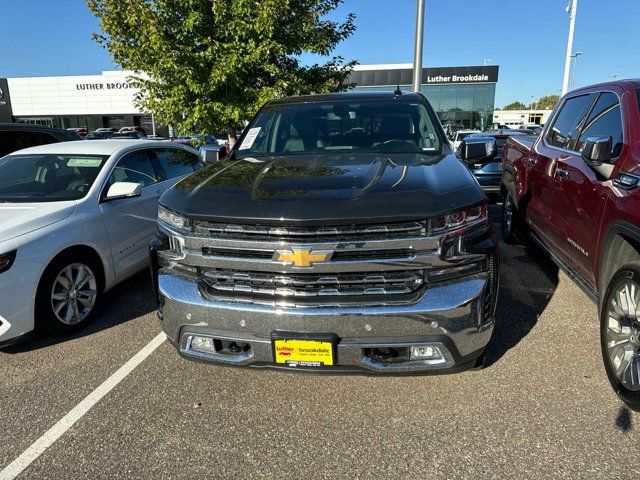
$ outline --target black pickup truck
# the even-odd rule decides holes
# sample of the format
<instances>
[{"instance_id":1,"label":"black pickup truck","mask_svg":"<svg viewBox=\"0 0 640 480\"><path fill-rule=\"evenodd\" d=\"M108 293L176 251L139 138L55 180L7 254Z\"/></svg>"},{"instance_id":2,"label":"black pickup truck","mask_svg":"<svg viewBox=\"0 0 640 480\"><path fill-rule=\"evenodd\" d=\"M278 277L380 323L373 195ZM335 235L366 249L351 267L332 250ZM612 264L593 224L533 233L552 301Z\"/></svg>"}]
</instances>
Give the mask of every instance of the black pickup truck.
<instances>
[{"instance_id":1,"label":"black pickup truck","mask_svg":"<svg viewBox=\"0 0 640 480\"><path fill-rule=\"evenodd\" d=\"M284 368L332 372L409 373L456 370L478 365L493 331L498 275L497 240L487 214L487 198L467 167L456 158L428 101L422 94L350 93L280 99L267 103L259 112L225 159L205 167L168 190L160 199L158 234L150 249L160 322L170 341L187 358L227 365ZM487 145L479 144L476 152L467 148L467 155L486 156Z\"/></svg>"}]
</instances>

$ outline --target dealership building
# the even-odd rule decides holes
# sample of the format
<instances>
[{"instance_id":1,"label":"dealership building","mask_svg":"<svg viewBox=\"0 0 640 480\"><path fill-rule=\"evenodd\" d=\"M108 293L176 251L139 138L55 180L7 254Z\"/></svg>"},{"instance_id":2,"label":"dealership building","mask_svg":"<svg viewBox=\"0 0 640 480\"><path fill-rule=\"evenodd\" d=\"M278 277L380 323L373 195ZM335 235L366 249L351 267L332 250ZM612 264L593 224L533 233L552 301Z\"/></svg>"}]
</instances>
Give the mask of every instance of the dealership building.
<instances>
[{"instance_id":1,"label":"dealership building","mask_svg":"<svg viewBox=\"0 0 640 480\"><path fill-rule=\"evenodd\" d=\"M468 128L484 129L492 126L495 101L495 92L498 79L499 67L495 65L479 66L423 68L421 91L428 99L444 124L460 124ZM394 91L399 85L402 91L411 91L413 70L411 64L385 64L381 65L358 65L348 80L355 84L355 90L365 90Z\"/></svg>"},{"instance_id":2,"label":"dealership building","mask_svg":"<svg viewBox=\"0 0 640 480\"><path fill-rule=\"evenodd\" d=\"M106 71L98 75L18 78L0 79L0 122L18 122L44 125L58 128L87 127L91 130L102 127L143 126L150 135L155 127L158 134L166 133L166 129L154 125L154 120L152 116L141 111L135 106L134 99L139 90L131 85L128 78L133 72L119 71Z\"/></svg>"},{"instance_id":3,"label":"dealership building","mask_svg":"<svg viewBox=\"0 0 640 480\"><path fill-rule=\"evenodd\" d=\"M494 115L494 124L503 125L509 128L517 128L521 126L532 125L545 125L553 111L550 109L541 110L537 109L530 109L526 110L495 110Z\"/></svg>"},{"instance_id":4,"label":"dealership building","mask_svg":"<svg viewBox=\"0 0 640 480\"><path fill-rule=\"evenodd\" d=\"M167 135L167 128L155 125L153 116L136 108L134 100L139 91L127 81L132 72L120 71L106 71L98 75L13 78L0 78L0 122L21 122L45 125L58 128L87 127L91 130L103 127L142 126L150 133ZM498 65L457 67L423 68L421 89L436 110L443 124L461 124L469 128L484 128L492 125L495 100L495 90L498 79ZM411 91L412 64L385 64L381 65L358 65L348 79L358 90L394 91L399 85L403 91Z\"/></svg>"}]
</instances>

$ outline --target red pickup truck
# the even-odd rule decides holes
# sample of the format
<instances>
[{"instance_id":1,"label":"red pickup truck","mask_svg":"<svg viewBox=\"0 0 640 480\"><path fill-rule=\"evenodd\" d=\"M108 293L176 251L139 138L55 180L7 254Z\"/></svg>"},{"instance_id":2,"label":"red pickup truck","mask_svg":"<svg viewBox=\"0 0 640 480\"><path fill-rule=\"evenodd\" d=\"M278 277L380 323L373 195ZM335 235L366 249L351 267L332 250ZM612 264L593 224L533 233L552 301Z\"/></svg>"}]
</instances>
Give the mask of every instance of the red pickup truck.
<instances>
[{"instance_id":1,"label":"red pickup truck","mask_svg":"<svg viewBox=\"0 0 640 480\"><path fill-rule=\"evenodd\" d=\"M609 380L620 397L633 408L640 410L640 80L625 80L591 86L570 92L560 100L538 139L520 136L510 138L504 148L501 193L503 197L503 234L506 242L520 241L530 237L597 303L599 308L602 353Z\"/></svg>"}]
</instances>

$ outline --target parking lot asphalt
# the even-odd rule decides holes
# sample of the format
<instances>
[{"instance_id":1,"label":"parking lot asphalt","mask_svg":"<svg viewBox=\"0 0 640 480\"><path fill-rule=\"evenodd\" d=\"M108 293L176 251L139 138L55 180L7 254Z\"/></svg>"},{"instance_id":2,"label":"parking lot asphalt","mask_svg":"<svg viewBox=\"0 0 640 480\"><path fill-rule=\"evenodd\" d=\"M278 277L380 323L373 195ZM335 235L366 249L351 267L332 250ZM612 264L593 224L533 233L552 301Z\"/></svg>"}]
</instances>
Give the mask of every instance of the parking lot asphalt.
<instances>
[{"instance_id":1,"label":"parking lot asphalt","mask_svg":"<svg viewBox=\"0 0 640 480\"><path fill-rule=\"evenodd\" d=\"M635 461L640 416L626 409L609 387L600 359L596 306L543 255L524 247L502 245L501 287L496 328L484 369L450 375L406 377L325 376L219 367L184 361L166 341L24 470L19 478L268 478L272 477L353 478L638 478L640 470ZM68 340L38 338L0 351L0 472L160 332L155 313L146 271L109 292L93 326Z\"/></svg>"}]
</instances>

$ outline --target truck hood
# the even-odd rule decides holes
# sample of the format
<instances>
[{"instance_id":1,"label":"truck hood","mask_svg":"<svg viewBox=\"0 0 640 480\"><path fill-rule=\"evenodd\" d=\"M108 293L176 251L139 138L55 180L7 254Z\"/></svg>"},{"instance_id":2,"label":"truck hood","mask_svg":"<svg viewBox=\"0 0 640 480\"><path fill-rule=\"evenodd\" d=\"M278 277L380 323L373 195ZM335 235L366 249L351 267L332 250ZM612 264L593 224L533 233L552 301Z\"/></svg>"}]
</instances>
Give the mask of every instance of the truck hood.
<instances>
[{"instance_id":1,"label":"truck hood","mask_svg":"<svg viewBox=\"0 0 640 480\"><path fill-rule=\"evenodd\" d=\"M18 237L60 221L70 216L75 209L76 203L72 201L59 202L23 203L0 203L0 242Z\"/></svg>"},{"instance_id":2,"label":"truck hood","mask_svg":"<svg viewBox=\"0 0 640 480\"><path fill-rule=\"evenodd\" d=\"M395 221L425 218L481 202L486 197L469 171L454 155L382 154L328 155L324 154L250 158L222 162L205 167L168 190L160 199L160 205L189 217L236 223L277 223L282 222L305 223L364 223L373 219Z\"/></svg>"}]
</instances>

